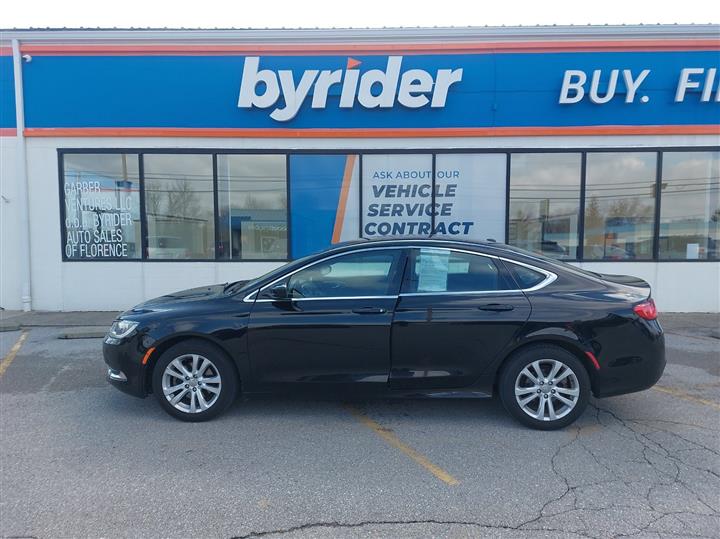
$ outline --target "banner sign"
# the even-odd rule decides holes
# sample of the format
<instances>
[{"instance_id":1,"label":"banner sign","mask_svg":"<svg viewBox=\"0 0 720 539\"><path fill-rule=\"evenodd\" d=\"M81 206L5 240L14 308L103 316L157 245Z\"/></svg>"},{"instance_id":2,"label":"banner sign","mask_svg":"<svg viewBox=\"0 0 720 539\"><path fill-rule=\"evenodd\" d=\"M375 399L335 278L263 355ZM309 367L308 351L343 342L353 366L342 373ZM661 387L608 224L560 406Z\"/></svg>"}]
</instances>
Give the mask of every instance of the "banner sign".
<instances>
[{"instance_id":1,"label":"banner sign","mask_svg":"<svg viewBox=\"0 0 720 539\"><path fill-rule=\"evenodd\" d=\"M249 129L273 131L279 129L436 129L441 128L702 125L720 125L720 51L689 51L603 52L527 52L337 56L141 55L37 55L23 66L27 128L34 129L106 128ZM10 124L11 77L2 76L2 122Z\"/></svg>"}]
</instances>

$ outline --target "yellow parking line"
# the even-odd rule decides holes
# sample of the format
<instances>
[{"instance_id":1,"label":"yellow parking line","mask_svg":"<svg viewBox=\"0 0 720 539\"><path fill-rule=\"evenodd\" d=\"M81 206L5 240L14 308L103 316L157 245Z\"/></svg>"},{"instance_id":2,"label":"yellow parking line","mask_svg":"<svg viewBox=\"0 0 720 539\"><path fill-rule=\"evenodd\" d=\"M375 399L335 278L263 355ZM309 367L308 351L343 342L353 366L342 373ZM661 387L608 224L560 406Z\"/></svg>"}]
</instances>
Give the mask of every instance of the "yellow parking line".
<instances>
[{"instance_id":1,"label":"yellow parking line","mask_svg":"<svg viewBox=\"0 0 720 539\"><path fill-rule=\"evenodd\" d=\"M7 369L14 359L27 337L27 332L23 331L17 342L13 346L10 350L8 354L0 362L0 378L4 373L6 369Z\"/></svg>"},{"instance_id":2,"label":"yellow parking line","mask_svg":"<svg viewBox=\"0 0 720 539\"><path fill-rule=\"evenodd\" d=\"M389 444L399 450L446 484L453 486L458 485L459 481L446 471L431 462L423 455L411 447L402 442L395 434L375 421L359 410L351 406L347 406L348 410L363 424L372 430Z\"/></svg>"},{"instance_id":3,"label":"yellow parking line","mask_svg":"<svg viewBox=\"0 0 720 539\"><path fill-rule=\"evenodd\" d=\"M677 389L660 386L655 385L652 389L668 394L681 399L696 403L705 405L720 411L720 404L716 402L706 399L695 397Z\"/></svg>"}]
</instances>

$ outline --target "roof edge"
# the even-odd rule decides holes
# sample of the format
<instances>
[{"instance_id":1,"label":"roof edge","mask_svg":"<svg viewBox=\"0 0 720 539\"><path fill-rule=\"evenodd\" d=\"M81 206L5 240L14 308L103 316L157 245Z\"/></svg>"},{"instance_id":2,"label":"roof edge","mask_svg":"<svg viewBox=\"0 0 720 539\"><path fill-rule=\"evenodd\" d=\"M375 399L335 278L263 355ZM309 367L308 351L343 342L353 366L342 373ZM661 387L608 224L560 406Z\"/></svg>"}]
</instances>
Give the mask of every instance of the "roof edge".
<instances>
[{"instance_id":1,"label":"roof edge","mask_svg":"<svg viewBox=\"0 0 720 539\"><path fill-rule=\"evenodd\" d=\"M109 43L139 43L153 41L176 43L329 43L386 43L465 42L524 41L548 40L557 41L623 39L720 39L720 24L657 24L653 25L592 25L452 27L412 28L405 27L391 28L257 29L132 29L72 29L68 28L24 29L0 29L0 42L15 39L25 42L47 43L92 42Z\"/></svg>"}]
</instances>

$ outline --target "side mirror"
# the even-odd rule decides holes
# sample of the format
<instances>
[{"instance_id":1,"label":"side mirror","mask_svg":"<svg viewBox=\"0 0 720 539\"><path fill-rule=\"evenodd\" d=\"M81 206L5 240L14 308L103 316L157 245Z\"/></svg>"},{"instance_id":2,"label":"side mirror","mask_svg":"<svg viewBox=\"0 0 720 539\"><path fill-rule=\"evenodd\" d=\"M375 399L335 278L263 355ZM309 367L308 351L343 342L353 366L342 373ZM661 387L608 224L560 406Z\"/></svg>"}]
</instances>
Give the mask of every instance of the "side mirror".
<instances>
[{"instance_id":1,"label":"side mirror","mask_svg":"<svg viewBox=\"0 0 720 539\"><path fill-rule=\"evenodd\" d=\"M286 282L274 286L270 288L269 293L272 299L279 300L286 300L290 298Z\"/></svg>"}]
</instances>

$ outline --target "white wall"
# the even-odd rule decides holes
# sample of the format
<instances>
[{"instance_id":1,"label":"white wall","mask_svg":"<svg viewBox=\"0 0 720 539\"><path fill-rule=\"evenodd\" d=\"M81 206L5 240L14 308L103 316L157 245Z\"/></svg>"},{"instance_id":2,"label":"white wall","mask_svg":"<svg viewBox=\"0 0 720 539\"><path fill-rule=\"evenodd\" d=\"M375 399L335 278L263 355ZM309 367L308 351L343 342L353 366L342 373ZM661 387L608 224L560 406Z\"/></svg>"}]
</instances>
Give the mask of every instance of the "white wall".
<instances>
[{"instance_id":1,"label":"white wall","mask_svg":"<svg viewBox=\"0 0 720 539\"><path fill-rule=\"evenodd\" d=\"M658 309L663 312L720 312L720 262L583 262L576 265L588 270L601 273L632 275L646 280L652 286L652 294Z\"/></svg>"},{"instance_id":2,"label":"white wall","mask_svg":"<svg viewBox=\"0 0 720 539\"><path fill-rule=\"evenodd\" d=\"M227 148L288 149L451 148L474 147L482 148L635 147L653 146L718 145L718 136L667 136L625 137L493 137L480 139L454 138L387 139L224 139L202 138L27 138L27 152L30 205L33 308L37 310L118 310L127 308L145 299L183 288L254 277L276 267L278 263L138 262L61 262L60 210L57 148ZM654 295L661 311L720 311L720 263L686 262L661 263L649 262L609 263L582 263L583 267L606 273L620 273L641 276L653 285ZM2 193L11 203L0 200L3 209L0 242L2 261L2 307L20 308L20 275L13 254L19 252L13 231L17 229L14 195L17 185L12 154L14 139L2 136Z\"/></svg>"},{"instance_id":3,"label":"white wall","mask_svg":"<svg viewBox=\"0 0 720 539\"><path fill-rule=\"evenodd\" d=\"M19 197L19 185L16 172L16 137L6 137L0 136L0 307L10 310L18 310L22 308L21 295L22 280L20 262L18 255L20 251L18 231L20 224L20 207L22 203Z\"/></svg>"}]
</instances>

